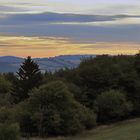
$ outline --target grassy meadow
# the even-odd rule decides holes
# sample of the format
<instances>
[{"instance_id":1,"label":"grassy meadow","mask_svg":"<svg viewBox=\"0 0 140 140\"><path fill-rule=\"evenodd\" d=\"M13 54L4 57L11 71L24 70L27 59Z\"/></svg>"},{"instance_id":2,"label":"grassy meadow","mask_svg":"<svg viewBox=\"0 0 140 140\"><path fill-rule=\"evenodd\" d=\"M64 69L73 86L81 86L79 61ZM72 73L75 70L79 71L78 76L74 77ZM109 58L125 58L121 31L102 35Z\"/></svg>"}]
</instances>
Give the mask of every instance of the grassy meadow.
<instances>
[{"instance_id":1,"label":"grassy meadow","mask_svg":"<svg viewBox=\"0 0 140 140\"><path fill-rule=\"evenodd\" d=\"M85 132L83 134L71 137L66 137L68 138L62 137L54 138L40 139L36 139L38 138L34 139L34 138L28 140L139 140L140 140L140 119L134 119L132 120L126 121L117 123L112 125L107 126L103 125L105 126L100 126L95 129ZM25 138L24 140L26 140Z\"/></svg>"}]
</instances>

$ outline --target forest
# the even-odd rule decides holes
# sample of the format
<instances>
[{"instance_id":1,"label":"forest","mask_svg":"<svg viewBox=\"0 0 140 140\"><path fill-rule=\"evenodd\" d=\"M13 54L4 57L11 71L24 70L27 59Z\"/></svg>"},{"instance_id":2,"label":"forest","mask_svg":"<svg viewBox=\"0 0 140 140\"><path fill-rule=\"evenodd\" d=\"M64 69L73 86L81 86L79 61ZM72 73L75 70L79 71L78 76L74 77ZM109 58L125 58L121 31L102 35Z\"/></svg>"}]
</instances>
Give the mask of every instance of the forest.
<instances>
[{"instance_id":1,"label":"forest","mask_svg":"<svg viewBox=\"0 0 140 140\"><path fill-rule=\"evenodd\" d=\"M48 71L41 73L39 66L31 57L27 57L21 65L19 69L16 73L1 73L0 76L0 140L20 140L21 137L44 137L67 136L75 135L84 131L96 128L98 126L104 124L111 124L122 120L126 120L130 118L136 118L140 117L140 53L133 55L119 55L115 56L107 55L99 55L94 58L90 57L85 59L83 58L81 63L77 68L69 69L65 68L52 73Z\"/></svg>"}]
</instances>

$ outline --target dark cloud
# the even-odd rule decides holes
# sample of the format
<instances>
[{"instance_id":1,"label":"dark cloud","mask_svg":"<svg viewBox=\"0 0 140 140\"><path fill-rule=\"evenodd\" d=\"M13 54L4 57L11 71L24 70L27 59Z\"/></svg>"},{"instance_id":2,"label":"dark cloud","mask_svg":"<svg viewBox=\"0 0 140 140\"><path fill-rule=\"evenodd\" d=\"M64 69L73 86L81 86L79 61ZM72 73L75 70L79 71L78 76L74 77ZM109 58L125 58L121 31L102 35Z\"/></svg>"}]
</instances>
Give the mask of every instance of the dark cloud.
<instances>
[{"instance_id":1,"label":"dark cloud","mask_svg":"<svg viewBox=\"0 0 140 140\"><path fill-rule=\"evenodd\" d=\"M85 41L89 42L100 41L123 41L140 42L140 25L131 25L125 26L127 25L110 26L101 27L103 26L91 26L73 25L53 25L47 24L46 25L42 25L40 26L36 25L20 26L16 26L12 27L12 28L7 26L0 28L0 33L3 35L7 35L32 36L43 36L66 37L81 41L82 39L83 43Z\"/></svg>"},{"instance_id":2,"label":"dark cloud","mask_svg":"<svg viewBox=\"0 0 140 140\"><path fill-rule=\"evenodd\" d=\"M139 18L140 16L130 15L122 15L108 16L88 15L63 14L51 13L43 13L39 14L26 14L8 15L0 20L0 34L3 35L13 35L34 36L43 36L66 37L71 38L77 40L90 42L97 41L126 41L139 42L140 40L140 25L119 25L103 26L104 25L89 26L88 24L83 25L61 24L61 22L77 22L81 23L90 22L97 22L99 21L104 23L106 21L114 21L118 19L129 18L135 18L135 17ZM59 22L59 24L52 24L52 22L54 23Z\"/></svg>"},{"instance_id":3,"label":"dark cloud","mask_svg":"<svg viewBox=\"0 0 140 140\"><path fill-rule=\"evenodd\" d=\"M88 22L97 22L102 21L100 22L109 21L114 21L118 19L129 18L139 18L140 16L134 15L117 15L113 16L97 15L86 15L70 14L66 14L50 13L42 13L38 14L19 14L11 15L7 15L7 18L0 20L0 25L4 24L10 24L8 25L23 23L21 24L25 24L34 23L32 24L39 23L46 23L67 22L83 22L81 23Z\"/></svg>"}]
</instances>

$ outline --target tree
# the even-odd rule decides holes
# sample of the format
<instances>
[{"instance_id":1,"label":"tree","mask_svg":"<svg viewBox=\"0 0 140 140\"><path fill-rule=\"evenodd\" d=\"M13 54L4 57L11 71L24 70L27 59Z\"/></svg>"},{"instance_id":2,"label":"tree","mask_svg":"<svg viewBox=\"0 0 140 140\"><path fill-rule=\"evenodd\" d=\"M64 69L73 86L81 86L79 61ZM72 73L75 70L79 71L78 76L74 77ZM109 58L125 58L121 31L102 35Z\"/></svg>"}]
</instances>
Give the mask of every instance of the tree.
<instances>
[{"instance_id":1,"label":"tree","mask_svg":"<svg viewBox=\"0 0 140 140\"><path fill-rule=\"evenodd\" d=\"M80 76L77 76L78 80L74 80L79 82L75 83L81 88L82 94L84 98L82 103L88 107L92 109L94 108L94 102L97 96L103 92L112 88L116 88L117 84L117 80L118 81L121 74L120 68L118 64L115 61L115 56L114 58L110 56L106 55L101 55L103 56L98 56L95 58L91 58L83 60L77 69L78 69L77 74Z\"/></svg>"},{"instance_id":2,"label":"tree","mask_svg":"<svg viewBox=\"0 0 140 140\"><path fill-rule=\"evenodd\" d=\"M10 92L12 89L12 83L7 80L4 76L5 75L0 75L0 107L3 106L10 105L10 98L9 100L10 96Z\"/></svg>"},{"instance_id":3,"label":"tree","mask_svg":"<svg viewBox=\"0 0 140 140\"><path fill-rule=\"evenodd\" d=\"M16 124L6 124L8 123L1 124L0 122L0 140L20 140L20 133L18 124L14 123Z\"/></svg>"},{"instance_id":4,"label":"tree","mask_svg":"<svg viewBox=\"0 0 140 140\"><path fill-rule=\"evenodd\" d=\"M139 53L135 55L134 60L134 67L139 75L140 77L140 50Z\"/></svg>"},{"instance_id":5,"label":"tree","mask_svg":"<svg viewBox=\"0 0 140 140\"><path fill-rule=\"evenodd\" d=\"M42 78L41 71L40 73L39 65L35 62L32 60L30 56L28 56L24 61L20 67L17 73L18 79L16 89L16 96L17 102L21 101L29 97L28 92L29 94L29 92L32 88L37 87L40 85Z\"/></svg>"},{"instance_id":6,"label":"tree","mask_svg":"<svg viewBox=\"0 0 140 140\"><path fill-rule=\"evenodd\" d=\"M10 92L11 88L12 90L12 86L11 82L10 82L2 75L0 75L0 95L5 94L9 92Z\"/></svg>"},{"instance_id":7,"label":"tree","mask_svg":"<svg viewBox=\"0 0 140 140\"><path fill-rule=\"evenodd\" d=\"M98 96L95 103L98 116L98 121L103 122L107 122L111 121L118 120L128 115L132 110L132 104L126 100L125 95L119 91L111 90L110 91L104 92L100 95L98 95Z\"/></svg>"},{"instance_id":8,"label":"tree","mask_svg":"<svg viewBox=\"0 0 140 140\"><path fill-rule=\"evenodd\" d=\"M95 117L94 113L79 103L73 98L73 94L69 92L68 88L66 86L63 82L59 81L55 81L57 82L52 82L46 85L44 85L37 89L33 89L31 92L31 96L30 97L27 101L27 108L28 112L30 112L32 120L34 123L38 131L38 135L40 136L53 135L64 135L73 134L77 133L86 128L90 128L94 126L96 121L95 122Z\"/></svg>"}]
</instances>

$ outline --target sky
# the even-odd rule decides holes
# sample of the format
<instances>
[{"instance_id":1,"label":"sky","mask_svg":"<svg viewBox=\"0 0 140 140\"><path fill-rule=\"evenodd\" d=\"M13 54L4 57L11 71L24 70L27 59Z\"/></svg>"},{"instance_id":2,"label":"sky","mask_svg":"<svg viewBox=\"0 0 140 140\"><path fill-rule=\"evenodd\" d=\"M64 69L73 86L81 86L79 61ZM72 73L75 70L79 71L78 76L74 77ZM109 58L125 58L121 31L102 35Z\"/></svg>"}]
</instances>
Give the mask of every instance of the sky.
<instances>
[{"instance_id":1,"label":"sky","mask_svg":"<svg viewBox=\"0 0 140 140\"><path fill-rule=\"evenodd\" d=\"M25 57L29 55L33 57L48 57L60 55L85 54L133 54L137 53L140 48L140 0L116 0L118 1L110 0L26 0L22 1L16 0L0 0L0 56L7 55L12 55L16 56Z\"/></svg>"}]
</instances>

